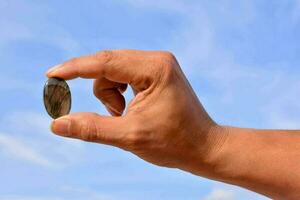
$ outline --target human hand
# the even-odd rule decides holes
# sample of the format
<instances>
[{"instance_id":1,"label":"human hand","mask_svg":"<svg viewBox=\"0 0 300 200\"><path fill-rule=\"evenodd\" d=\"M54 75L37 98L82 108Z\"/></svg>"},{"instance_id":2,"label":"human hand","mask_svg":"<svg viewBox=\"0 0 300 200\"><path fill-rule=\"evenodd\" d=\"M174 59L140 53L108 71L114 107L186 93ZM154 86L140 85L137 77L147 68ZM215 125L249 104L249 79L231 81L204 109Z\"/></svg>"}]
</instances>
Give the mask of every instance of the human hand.
<instances>
[{"instance_id":1,"label":"human hand","mask_svg":"<svg viewBox=\"0 0 300 200\"><path fill-rule=\"evenodd\" d=\"M178 168L189 171L197 167L197 173L206 176L211 176L209 168L216 153L221 147L226 135L216 123L211 119L202 106L189 83L182 72L176 59L171 53L158 51L116 50L99 52L93 55L75 58L47 71L47 77L57 77L67 80L79 77L84 78L94 79L94 94L106 107L113 116L104 116L93 113L75 113L56 119L52 125L52 132L62 136L76 138L86 141L112 145L131 152L143 159L157 165ZM128 84L132 87L135 94L134 99L130 102L126 113L122 115L125 108L125 99L122 94L126 89Z\"/></svg>"}]
</instances>

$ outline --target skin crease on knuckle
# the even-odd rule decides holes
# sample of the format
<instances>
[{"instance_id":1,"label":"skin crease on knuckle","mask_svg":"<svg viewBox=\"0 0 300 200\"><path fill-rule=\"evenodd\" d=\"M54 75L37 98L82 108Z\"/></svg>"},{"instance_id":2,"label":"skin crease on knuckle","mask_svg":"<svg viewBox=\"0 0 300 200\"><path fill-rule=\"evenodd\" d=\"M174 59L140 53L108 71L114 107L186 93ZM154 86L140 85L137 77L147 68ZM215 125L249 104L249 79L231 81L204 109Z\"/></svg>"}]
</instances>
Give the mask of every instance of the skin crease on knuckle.
<instances>
[{"instance_id":1,"label":"skin crease on knuckle","mask_svg":"<svg viewBox=\"0 0 300 200\"><path fill-rule=\"evenodd\" d=\"M117 59L118 53L114 51L114 52L109 50L106 50L98 52L95 54L94 55L97 59L98 60L105 65L107 65L113 61L113 60ZM105 78L105 75L106 71L104 67L103 71L103 75Z\"/></svg>"},{"instance_id":2,"label":"skin crease on knuckle","mask_svg":"<svg viewBox=\"0 0 300 200\"><path fill-rule=\"evenodd\" d=\"M78 120L78 133L78 137L85 141L90 142L97 142L98 138L97 137L97 127L94 120L93 119L87 120L89 119L82 119L82 118Z\"/></svg>"}]
</instances>

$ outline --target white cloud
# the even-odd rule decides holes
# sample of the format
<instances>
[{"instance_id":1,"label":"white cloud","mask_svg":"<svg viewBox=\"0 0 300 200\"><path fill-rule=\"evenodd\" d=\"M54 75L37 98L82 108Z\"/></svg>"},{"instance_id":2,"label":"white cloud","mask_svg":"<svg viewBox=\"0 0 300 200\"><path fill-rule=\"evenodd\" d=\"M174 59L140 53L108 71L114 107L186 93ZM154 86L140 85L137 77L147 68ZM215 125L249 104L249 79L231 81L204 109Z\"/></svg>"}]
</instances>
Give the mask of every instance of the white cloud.
<instances>
[{"instance_id":1,"label":"white cloud","mask_svg":"<svg viewBox=\"0 0 300 200\"><path fill-rule=\"evenodd\" d=\"M127 2L131 4L133 6L146 8L157 9L161 9L169 11L183 13L184 15L187 11L187 10L192 8L192 7L188 5L191 5L184 2L185 1L177 0L163 0L158 2L158 1L137 0L136 0L127 0Z\"/></svg>"},{"instance_id":2,"label":"white cloud","mask_svg":"<svg viewBox=\"0 0 300 200\"><path fill-rule=\"evenodd\" d=\"M234 200L236 199L235 196L234 192L232 190L218 189L213 189L211 193L206 196L203 200Z\"/></svg>"},{"instance_id":3,"label":"white cloud","mask_svg":"<svg viewBox=\"0 0 300 200\"><path fill-rule=\"evenodd\" d=\"M256 193L252 192L248 190L234 185L224 184L220 182L214 182L213 186L210 192L207 192L209 193L200 200L240 200L238 199L247 200L254 200L252 199L259 200L268 200L270 199L266 197Z\"/></svg>"},{"instance_id":4,"label":"white cloud","mask_svg":"<svg viewBox=\"0 0 300 200\"><path fill-rule=\"evenodd\" d=\"M60 188L62 192L68 193L70 194L71 193L76 195L73 195L78 197L74 199L76 200L88 199L93 200L112 200L117 199L117 198L111 195L102 194L102 193L91 189L86 187L76 187L68 185L69 186L64 186Z\"/></svg>"},{"instance_id":5,"label":"white cloud","mask_svg":"<svg viewBox=\"0 0 300 200\"><path fill-rule=\"evenodd\" d=\"M300 129L300 115L299 117L300 109L299 99L300 89L300 83L299 78L295 75L291 75L287 73L280 73L282 74L273 79L269 84L268 88L262 91L270 100L266 105L261 108L261 112L262 112L267 123L271 128L286 129Z\"/></svg>"},{"instance_id":6,"label":"white cloud","mask_svg":"<svg viewBox=\"0 0 300 200\"><path fill-rule=\"evenodd\" d=\"M220 183L216 183L212 190L205 196L200 200L237 200L241 199L246 200L254 200L252 199L259 200L266 200L270 199L266 197L249 191L245 189L230 185Z\"/></svg>"},{"instance_id":7,"label":"white cloud","mask_svg":"<svg viewBox=\"0 0 300 200\"><path fill-rule=\"evenodd\" d=\"M300 0L294 0L294 7L292 11L292 15L293 21L296 23L294 24L298 24L300 21Z\"/></svg>"},{"instance_id":8,"label":"white cloud","mask_svg":"<svg viewBox=\"0 0 300 200\"><path fill-rule=\"evenodd\" d=\"M32 163L46 167L51 167L49 168L57 167L57 166L40 154L33 149L26 145L21 141L17 139L14 137L9 136L9 134L0 133L0 148L1 152L7 155L7 159L12 158L10 157L15 158L31 162Z\"/></svg>"},{"instance_id":9,"label":"white cloud","mask_svg":"<svg viewBox=\"0 0 300 200\"><path fill-rule=\"evenodd\" d=\"M58 186L56 192L53 193L55 194L47 195L29 195L31 196L25 195L13 195L15 194L7 195L0 195L0 200L66 200L70 199L77 200L83 200L87 199L92 200L108 200L121 199L116 197L115 195L110 195L104 194L102 193L86 187L82 187L76 186L78 187L67 185L66 185L62 187Z\"/></svg>"},{"instance_id":10,"label":"white cloud","mask_svg":"<svg viewBox=\"0 0 300 200\"><path fill-rule=\"evenodd\" d=\"M53 46L57 47L59 49L64 53L66 57L74 56L80 52L81 46L64 27L60 26L54 21L49 19L49 16L56 14L49 6L45 7L45 6L42 2L30 4L26 1L22 0L15 1L15 0L9 1L1 1L0 4L1 17L0 20L0 27L6 27L2 29L0 33L0 52L1 50L5 51L6 46L15 41L20 41L25 40L39 42ZM47 31L51 29L51 32Z\"/></svg>"},{"instance_id":11,"label":"white cloud","mask_svg":"<svg viewBox=\"0 0 300 200\"><path fill-rule=\"evenodd\" d=\"M4 76L2 73L0 76L0 91L4 92L13 91L17 91L17 90L25 92L31 92L37 89L37 84L34 84L34 83L22 80L18 80L10 77Z\"/></svg>"},{"instance_id":12,"label":"white cloud","mask_svg":"<svg viewBox=\"0 0 300 200\"><path fill-rule=\"evenodd\" d=\"M142 7L146 9L164 9L176 13L180 13L185 22L186 26L181 31L174 34L174 46L170 45L170 49L174 51L188 76L199 80L208 82L218 93L219 103L225 106L234 106L235 103L240 103L235 99L243 99L241 96L241 91L247 90L249 97L257 101L256 106L257 114L265 120L262 123L264 127L273 128L300 128L300 119L299 114L300 110L298 100L299 92L299 75L291 71L287 61L273 62L265 63L264 66L256 65L248 66L242 63L234 53L218 44L218 41L222 38L217 28L220 23L232 23L228 26L238 26L238 30L249 30L249 24L257 22L254 20L260 20L260 13L258 13L258 6L255 1L245 1L238 3L234 1L228 1L221 3L216 3L194 2L189 4L184 1L179 0L171 2L167 0L158 3L140 0L128 0L132 5ZM290 18L298 16L300 12L300 0L294 0L294 7L281 6L291 10L291 15L285 17ZM201 96L205 99L207 95L200 92ZM247 107L248 100L245 98L245 108ZM213 12L210 11L212 5L214 7ZM223 20L219 20L221 15ZM247 115L242 118L247 119Z\"/></svg>"},{"instance_id":13,"label":"white cloud","mask_svg":"<svg viewBox=\"0 0 300 200\"><path fill-rule=\"evenodd\" d=\"M31 196L32 197L24 196L11 195L7 195L5 196L0 196L0 200L64 200L63 198L57 197L47 197L35 196L37 197Z\"/></svg>"},{"instance_id":14,"label":"white cloud","mask_svg":"<svg viewBox=\"0 0 300 200\"><path fill-rule=\"evenodd\" d=\"M73 164L80 162L84 153L83 143L77 140L65 139L60 138L49 131L50 119L41 114L29 111L19 112L11 113L0 120L0 131L5 132L0 135L0 147L3 153L12 158L25 161L48 168L55 169L61 169Z\"/></svg>"},{"instance_id":15,"label":"white cloud","mask_svg":"<svg viewBox=\"0 0 300 200\"><path fill-rule=\"evenodd\" d=\"M86 187L77 187L66 185L67 186L58 187L57 191L53 194L49 195L41 195L37 196L33 195L32 196L22 195L0 195L0 200L70 200L68 199L77 200L86 200L84 199L93 200L110 200L121 199L125 200L125 198L121 197L117 198L116 195L112 195L104 194L102 193Z\"/></svg>"}]
</instances>

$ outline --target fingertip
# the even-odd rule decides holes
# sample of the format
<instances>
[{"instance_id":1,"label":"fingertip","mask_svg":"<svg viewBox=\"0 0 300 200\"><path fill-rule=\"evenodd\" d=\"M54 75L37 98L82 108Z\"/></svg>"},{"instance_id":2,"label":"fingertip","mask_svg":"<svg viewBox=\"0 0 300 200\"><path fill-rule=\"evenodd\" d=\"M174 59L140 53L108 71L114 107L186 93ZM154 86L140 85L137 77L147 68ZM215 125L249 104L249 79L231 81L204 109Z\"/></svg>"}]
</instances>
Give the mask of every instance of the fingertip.
<instances>
[{"instance_id":1,"label":"fingertip","mask_svg":"<svg viewBox=\"0 0 300 200\"><path fill-rule=\"evenodd\" d=\"M62 64L57 64L59 65L56 65L52 67L46 71L46 76L50 78L54 76L55 72L57 72L58 69L61 68Z\"/></svg>"},{"instance_id":2,"label":"fingertip","mask_svg":"<svg viewBox=\"0 0 300 200\"><path fill-rule=\"evenodd\" d=\"M52 121L49 127L50 131L54 133L53 124L54 126L54 121Z\"/></svg>"},{"instance_id":3,"label":"fingertip","mask_svg":"<svg viewBox=\"0 0 300 200\"><path fill-rule=\"evenodd\" d=\"M58 135L63 136L67 136L69 135L69 131L71 123L70 119L68 117L64 116L62 117L61 117L57 119L56 119L51 123L50 128L52 132Z\"/></svg>"}]
</instances>

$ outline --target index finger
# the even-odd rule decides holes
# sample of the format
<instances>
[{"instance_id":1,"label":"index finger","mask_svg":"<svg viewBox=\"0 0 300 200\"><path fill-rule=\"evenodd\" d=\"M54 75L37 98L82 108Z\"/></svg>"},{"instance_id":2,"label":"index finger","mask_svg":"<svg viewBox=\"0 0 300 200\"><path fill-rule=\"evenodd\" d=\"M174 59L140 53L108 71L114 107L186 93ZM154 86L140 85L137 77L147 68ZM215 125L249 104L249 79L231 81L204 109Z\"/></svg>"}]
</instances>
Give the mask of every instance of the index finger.
<instances>
[{"instance_id":1,"label":"index finger","mask_svg":"<svg viewBox=\"0 0 300 200\"><path fill-rule=\"evenodd\" d=\"M109 51L102 51L95 54L71 59L72 60L67 61L62 64L50 69L46 73L48 77L58 77L66 80L73 79L78 77L85 78L91 78L95 79L99 78L104 77L110 80L123 83L131 83L136 81L137 77L146 77L151 75L149 66L149 62L151 62L151 56L155 53L149 51L127 50L111 50Z\"/></svg>"}]
</instances>

